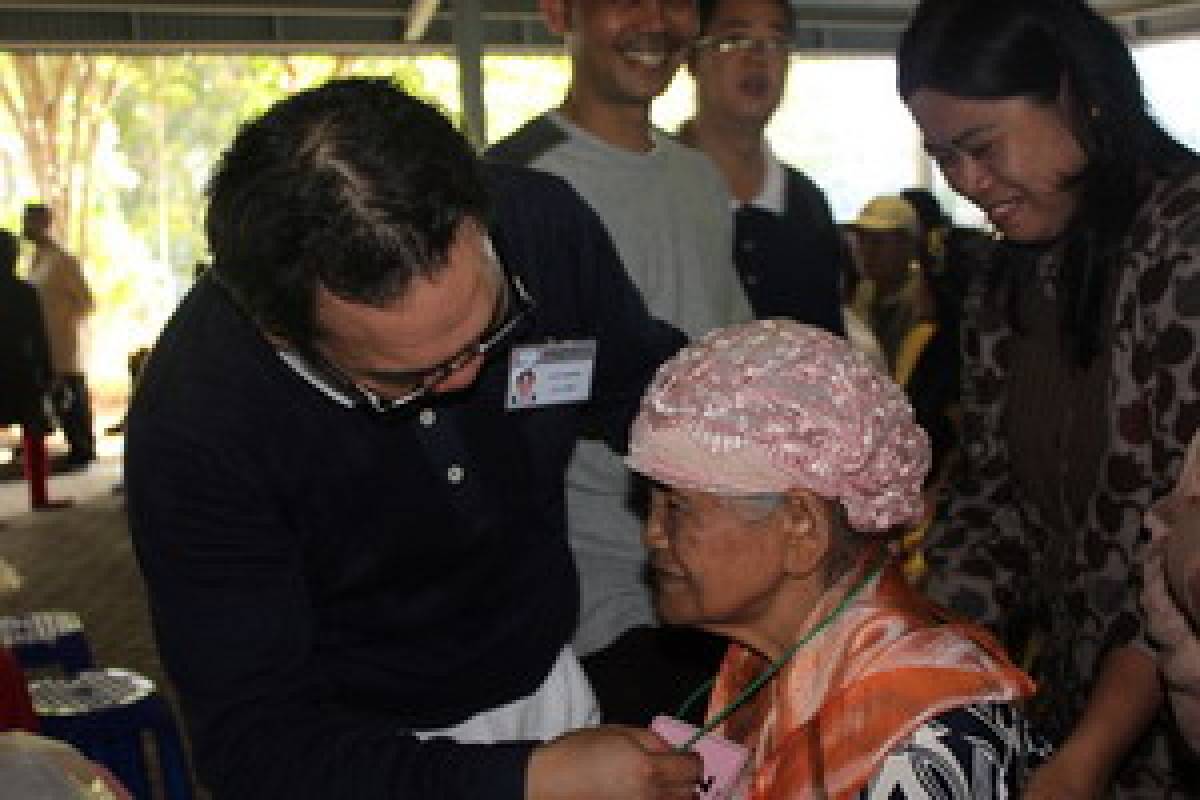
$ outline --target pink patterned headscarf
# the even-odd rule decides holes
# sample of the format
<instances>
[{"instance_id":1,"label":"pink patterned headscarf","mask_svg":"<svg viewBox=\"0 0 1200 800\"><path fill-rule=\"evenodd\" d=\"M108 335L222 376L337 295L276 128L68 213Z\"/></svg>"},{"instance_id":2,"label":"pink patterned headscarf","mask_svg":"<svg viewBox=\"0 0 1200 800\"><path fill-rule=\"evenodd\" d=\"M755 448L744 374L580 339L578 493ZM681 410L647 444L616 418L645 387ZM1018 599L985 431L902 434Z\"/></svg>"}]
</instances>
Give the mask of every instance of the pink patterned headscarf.
<instances>
[{"instance_id":1,"label":"pink patterned headscarf","mask_svg":"<svg viewBox=\"0 0 1200 800\"><path fill-rule=\"evenodd\" d=\"M781 493L793 488L805 488L844 505L850 524L859 531L881 531L920 519L923 510L921 488L931 460L927 434L914 423L912 410L902 390L841 338L815 328L785 320L763 320L713 331L660 367L633 425L628 463L632 469L674 487L722 493Z\"/></svg>"}]
</instances>

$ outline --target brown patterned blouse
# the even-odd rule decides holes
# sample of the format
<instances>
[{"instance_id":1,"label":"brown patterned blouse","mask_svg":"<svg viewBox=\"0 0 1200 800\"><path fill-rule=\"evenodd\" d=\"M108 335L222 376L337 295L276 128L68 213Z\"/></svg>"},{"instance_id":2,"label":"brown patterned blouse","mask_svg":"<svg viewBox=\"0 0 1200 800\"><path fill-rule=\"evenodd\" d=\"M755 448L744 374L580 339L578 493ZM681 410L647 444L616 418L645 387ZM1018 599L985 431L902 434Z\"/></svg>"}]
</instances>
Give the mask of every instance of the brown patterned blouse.
<instances>
[{"instance_id":1,"label":"brown patterned blouse","mask_svg":"<svg viewBox=\"0 0 1200 800\"><path fill-rule=\"evenodd\" d=\"M1040 379L1062 389L1061 397L1045 397L1039 428L1063 440L1073 438L1061 428L1072 392L1106 390L1106 396L1073 406L1101 424L1083 425L1105 437L1099 448L1079 442L1040 447L1028 441L1011 443L1009 426L1036 413L1027 380L1023 389L1015 373L1017 361L1030 370L1035 354L1059 343L1030 339L1046 336L1047 325L1032 324L1019 340L1010 323L1003 291L989 290L989 281L973 275L963 317L964 430L963 457L956 483L927 536L930 592L934 598L993 627L1020 656L1032 633L1040 643L1031 671L1039 684L1041 718L1052 738L1068 733L1081 712L1101 658L1113 646L1143 642L1143 622L1138 603L1138 557L1148 538L1141 521L1148 505L1174 485L1189 438L1200 426L1200 166L1191 162L1173 177L1159 180L1139 212L1126 241L1127 250L1110 299L1109 359L1089 374L1042 375ZM1179 762L1171 764L1165 722L1147 737L1120 775L1116 797L1200 797L1200 780ZM1065 476L1072 484L1029 492L1030 475ZM1065 498L1057 513L1046 514L1047 496ZM1035 455L1058 463L1014 464ZM1067 370L1065 358L1047 360Z\"/></svg>"}]
</instances>

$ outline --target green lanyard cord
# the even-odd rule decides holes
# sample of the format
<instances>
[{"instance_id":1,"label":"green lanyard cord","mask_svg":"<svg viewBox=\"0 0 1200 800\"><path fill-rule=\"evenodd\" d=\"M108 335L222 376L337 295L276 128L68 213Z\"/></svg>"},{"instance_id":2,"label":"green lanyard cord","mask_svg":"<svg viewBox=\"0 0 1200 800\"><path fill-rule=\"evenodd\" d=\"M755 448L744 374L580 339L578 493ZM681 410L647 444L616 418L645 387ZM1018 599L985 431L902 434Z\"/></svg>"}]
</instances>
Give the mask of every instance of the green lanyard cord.
<instances>
[{"instance_id":1,"label":"green lanyard cord","mask_svg":"<svg viewBox=\"0 0 1200 800\"><path fill-rule=\"evenodd\" d=\"M884 567L884 563L879 563L849 591L838 605L797 642L779 659L773 663L743 690L734 701L730 703L690 737L686 742L674 748L678 751L689 750L693 745L723 722L747 701L789 661L794 654L833 623L851 604L867 585L879 575ZM711 689L716 680L715 676L696 689L685 701L677 713L677 717L682 719L686 713L705 692Z\"/></svg>"}]
</instances>

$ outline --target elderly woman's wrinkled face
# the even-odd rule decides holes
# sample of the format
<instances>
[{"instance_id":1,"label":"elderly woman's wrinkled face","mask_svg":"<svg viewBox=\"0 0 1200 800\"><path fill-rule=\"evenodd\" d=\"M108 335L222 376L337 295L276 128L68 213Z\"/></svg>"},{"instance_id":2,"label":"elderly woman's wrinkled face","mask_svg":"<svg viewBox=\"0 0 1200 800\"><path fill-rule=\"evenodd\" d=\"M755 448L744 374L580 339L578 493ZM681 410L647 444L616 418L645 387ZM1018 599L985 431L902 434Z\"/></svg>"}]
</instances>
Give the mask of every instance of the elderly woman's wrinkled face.
<instances>
[{"instance_id":1,"label":"elderly woman's wrinkled face","mask_svg":"<svg viewBox=\"0 0 1200 800\"><path fill-rule=\"evenodd\" d=\"M646 536L658 610L665 622L720 628L752 624L764 616L785 576L785 534L779 516L750 500L724 497L704 492L658 488L654 489Z\"/></svg>"}]
</instances>

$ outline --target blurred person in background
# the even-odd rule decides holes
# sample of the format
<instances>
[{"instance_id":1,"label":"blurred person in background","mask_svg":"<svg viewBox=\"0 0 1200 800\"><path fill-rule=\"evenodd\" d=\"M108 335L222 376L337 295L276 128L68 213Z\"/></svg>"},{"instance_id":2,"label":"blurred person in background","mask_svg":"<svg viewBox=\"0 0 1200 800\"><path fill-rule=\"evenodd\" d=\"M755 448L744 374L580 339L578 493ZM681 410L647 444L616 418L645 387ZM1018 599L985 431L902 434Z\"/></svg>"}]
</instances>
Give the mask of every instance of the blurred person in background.
<instances>
[{"instance_id":1,"label":"blurred person in background","mask_svg":"<svg viewBox=\"0 0 1200 800\"><path fill-rule=\"evenodd\" d=\"M28 278L37 289L42 303L47 333L49 337L53 380L51 395L54 409L68 445L68 451L61 464L66 469L82 469L94 460L96 455L91 402L84 369L82 343L84 323L94 309L94 300L78 259L61 247L52 235L53 215L48 205L30 204L24 210L22 235L35 245Z\"/></svg>"},{"instance_id":2,"label":"blurred person in background","mask_svg":"<svg viewBox=\"0 0 1200 800\"><path fill-rule=\"evenodd\" d=\"M848 225L838 225L844 253L841 268L840 293L841 311L847 339L870 359L874 365L886 373L890 374L887 359L878 340L868 324L854 308L854 301L863 278L860 267L861 256L858 238L852 227Z\"/></svg>"},{"instance_id":3,"label":"blurred person in background","mask_svg":"<svg viewBox=\"0 0 1200 800\"><path fill-rule=\"evenodd\" d=\"M730 190L735 221L734 262L758 318L784 317L815 325L838 334L844 333L839 290L841 262L845 255L827 200L819 187L805 174L780 162L763 134L780 103L786 83L796 11L788 0L697 0L701 32L686 63L695 81L696 113L678 129L679 140L706 153L720 169Z\"/></svg>"},{"instance_id":4,"label":"blurred person in background","mask_svg":"<svg viewBox=\"0 0 1200 800\"><path fill-rule=\"evenodd\" d=\"M7 230L0 230L0 425L17 424L21 426L23 471L29 487L31 509L46 510L68 506L70 502L49 499L48 486L49 464L45 436L50 426L45 405L52 381L50 351L41 308L36 289L15 275L19 252L19 239Z\"/></svg>"},{"instance_id":5,"label":"blurred person in background","mask_svg":"<svg viewBox=\"0 0 1200 800\"><path fill-rule=\"evenodd\" d=\"M916 327L931 320L934 306L921 270L921 222L914 209L899 195L877 195L869 200L849 226L854 239L858 270L861 277L855 288L852 306L861 319L865 320L879 341L887 360L889 373L896 377L900 371L907 373L911 368L911 355L904 350Z\"/></svg>"},{"instance_id":6,"label":"blurred person in background","mask_svg":"<svg viewBox=\"0 0 1200 800\"><path fill-rule=\"evenodd\" d=\"M611 2L607 0L541 0L546 27L562 37L571 63L571 80L561 106L539 115L487 151L488 159L532 167L566 179L600 217L650 312L693 338L719 326L749 320L754 315L733 265L733 223L724 179L708 158L657 130L651 123L651 104L666 90L694 42L698 24L694 0L654 0L650 2ZM594 686L606 721L644 725L691 677L710 673L719 655L719 643L701 633L660 627L645 578L646 552L640 536L644 514L642 493L618 454L603 441L586 437L575 450L568 477L569 537L580 575L581 606L579 627L573 643Z\"/></svg>"}]
</instances>

